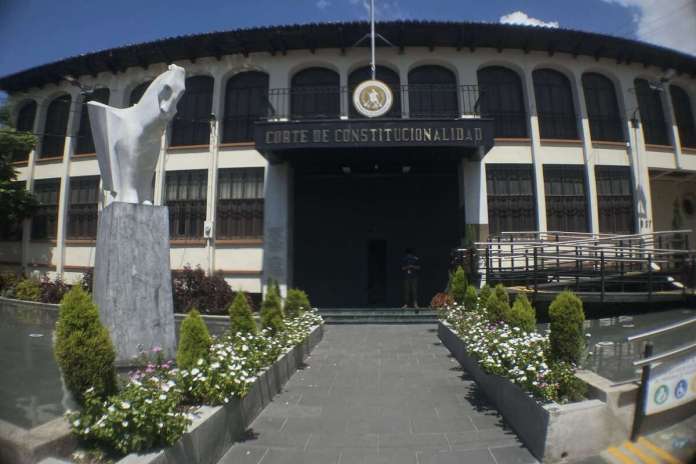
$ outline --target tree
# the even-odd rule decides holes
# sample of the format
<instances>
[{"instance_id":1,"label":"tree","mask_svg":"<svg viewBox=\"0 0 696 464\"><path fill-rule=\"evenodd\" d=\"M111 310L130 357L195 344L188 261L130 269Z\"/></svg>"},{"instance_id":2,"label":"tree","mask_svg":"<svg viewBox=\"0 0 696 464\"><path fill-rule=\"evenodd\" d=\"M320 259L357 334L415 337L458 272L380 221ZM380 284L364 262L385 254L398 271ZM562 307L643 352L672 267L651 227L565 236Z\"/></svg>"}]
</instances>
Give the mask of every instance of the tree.
<instances>
[{"instance_id":1,"label":"tree","mask_svg":"<svg viewBox=\"0 0 696 464\"><path fill-rule=\"evenodd\" d=\"M272 281L268 283L266 295L261 305L260 315L263 328L268 329L271 334L275 335L284 330L284 316L282 310L281 299L278 287L276 283Z\"/></svg>"},{"instance_id":2,"label":"tree","mask_svg":"<svg viewBox=\"0 0 696 464\"><path fill-rule=\"evenodd\" d=\"M18 154L28 153L33 149L36 143L36 137L30 133L17 131L9 125L8 109L4 106L0 111L0 224L6 225L19 223L33 213L37 206L37 202L34 196L25 189L20 183L16 182L17 172L11 164Z\"/></svg>"},{"instance_id":3,"label":"tree","mask_svg":"<svg viewBox=\"0 0 696 464\"><path fill-rule=\"evenodd\" d=\"M180 336L179 344L176 356L177 366L182 369L190 369L196 366L197 360L207 358L208 351L211 344L211 339L207 327L198 310L193 307L182 322L180 329Z\"/></svg>"},{"instance_id":4,"label":"tree","mask_svg":"<svg viewBox=\"0 0 696 464\"><path fill-rule=\"evenodd\" d=\"M233 301L229 307L228 310L230 317L230 332L233 334L240 332L244 334L257 334L257 327L255 322L245 293L241 290L236 293Z\"/></svg>"},{"instance_id":5,"label":"tree","mask_svg":"<svg viewBox=\"0 0 696 464\"><path fill-rule=\"evenodd\" d=\"M465 299L467 288L467 280L466 275L462 267L458 266L454 273L451 274L449 286L449 293L453 300L459 305L463 304Z\"/></svg>"},{"instance_id":6,"label":"tree","mask_svg":"<svg viewBox=\"0 0 696 464\"><path fill-rule=\"evenodd\" d=\"M308 298L307 294L303 291L299 289L288 289L287 296L285 301L284 310L285 316L290 319L296 318L312 308Z\"/></svg>"},{"instance_id":7,"label":"tree","mask_svg":"<svg viewBox=\"0 0 696 464\"><path fill-rule=\"evenodd\" d=\"M585 341L583 335L583 330L585 318L582 301L571 291L566 290L557 295L549 307L550 331L549 339L550 343L551 357L557 361L578 364L582 361L583 354L585 347Z\"/></svg>"}]
</instances>

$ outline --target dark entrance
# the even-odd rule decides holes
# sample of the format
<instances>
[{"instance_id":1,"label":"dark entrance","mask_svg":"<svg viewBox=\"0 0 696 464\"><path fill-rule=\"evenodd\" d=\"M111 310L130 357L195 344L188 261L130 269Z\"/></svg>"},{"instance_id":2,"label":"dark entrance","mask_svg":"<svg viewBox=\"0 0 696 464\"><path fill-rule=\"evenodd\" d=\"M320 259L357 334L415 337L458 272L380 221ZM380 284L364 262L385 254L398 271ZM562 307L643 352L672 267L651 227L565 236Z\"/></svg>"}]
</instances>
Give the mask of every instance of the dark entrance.
<instances>
[{"instance_id":1,"label":"dark entrance","mask_svg":"<svg viewBox=\"0 0 696 464\"><path fill-rule=\"evenodd\" d=\"M397 307L402 305L402 281L400 262L406 248L413 247L421 260L422 268L419 284L419 304L425 307L435 293L443 290L446 285L450 251L458 245L458 182L456 172L457 161L453 159L397 160L362 153L351 156L352 162L340 162L335 155L315 153L312 162L294 161L294 234L293 239L294 285L307 291L316 305L322 307ZM315 162L322 159L332 158L331 162ZM355 158L362 155L362 161L356 163Z\"/></svg>"}]
</instances>

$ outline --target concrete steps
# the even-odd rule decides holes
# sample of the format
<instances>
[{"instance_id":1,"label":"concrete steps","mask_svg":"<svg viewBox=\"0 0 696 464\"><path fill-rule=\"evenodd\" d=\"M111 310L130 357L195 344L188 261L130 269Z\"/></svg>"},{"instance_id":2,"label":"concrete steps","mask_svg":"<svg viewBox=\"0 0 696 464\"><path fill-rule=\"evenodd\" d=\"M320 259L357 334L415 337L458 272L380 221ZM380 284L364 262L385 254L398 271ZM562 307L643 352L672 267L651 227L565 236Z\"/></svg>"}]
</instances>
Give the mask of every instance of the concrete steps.
<instances>
[{"instance_id":1,"label":"concrete steps","mask_svg":"<svg viewBox=\"0 0 696 464\"><path fill-rule=\"evenodd\" d=\"M434 310L427 308L416 310L409 308L405 309L397 308L319 308L319 312L327 324L435 324L437 321L437 315Z\"/></svg>"},{"instance_id":2,"label":"concrete steps","mask_svg":"<svg viewBox=\"0 0 696 464\"><path fill-rule=\"evenodd\" d=\"M640 437L636 443L627 441L619 446L609 448L601 453L601 457L608 463L613 464L685 464L685 462L646 438Z\"/></svg>"}]
</instances>

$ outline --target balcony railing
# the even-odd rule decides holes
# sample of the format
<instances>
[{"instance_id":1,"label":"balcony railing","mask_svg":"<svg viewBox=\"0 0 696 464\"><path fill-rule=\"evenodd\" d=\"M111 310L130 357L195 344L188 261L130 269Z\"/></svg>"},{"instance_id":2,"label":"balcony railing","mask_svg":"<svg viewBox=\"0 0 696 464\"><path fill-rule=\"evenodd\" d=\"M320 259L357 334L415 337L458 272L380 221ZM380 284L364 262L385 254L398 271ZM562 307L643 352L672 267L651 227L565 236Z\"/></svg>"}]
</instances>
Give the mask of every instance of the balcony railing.
<instances>
[{"instance_id":1,"label":"balcony railing","mask_svg":"<svg viewBox=\"0 0 696 464\"><path fill-rule=\"evenodd\" d=\"M412 84L392 87L394 101L391 110L383 117L400 118L449 118L474 117L479 116L479 91L477 85ZM331 86L317 86L315 87L278 88L268 90L267 103L268 119L277 120L322 119L338 119L363 118L354 110L352 102L352 88Z\"/></svg>"}]
</instances>

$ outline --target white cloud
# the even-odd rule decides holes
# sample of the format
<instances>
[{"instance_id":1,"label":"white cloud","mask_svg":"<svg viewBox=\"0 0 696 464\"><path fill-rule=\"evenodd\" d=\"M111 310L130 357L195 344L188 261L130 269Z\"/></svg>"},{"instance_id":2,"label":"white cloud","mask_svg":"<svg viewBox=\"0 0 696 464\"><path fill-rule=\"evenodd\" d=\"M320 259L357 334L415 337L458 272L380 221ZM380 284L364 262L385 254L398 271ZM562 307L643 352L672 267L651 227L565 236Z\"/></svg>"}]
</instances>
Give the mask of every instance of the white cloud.
<instances>
[{"instance_id":1,"label":"white cloud","mask_svg":"<svg viewBox=\"0 0 696 464\"><path fill-rule=\"evenodd\" d=\"M633 24L620 26L614 33L620 35L625 35L631 27L635 27L636 35L638 39L696 55L696 1L690 0L601 0L607 3L614 3L632 10Z\"/></svg>"},{"instance_id":2,"label":"white cloud","mask_svg":"<svg viewBox=\"0 0 696 464\"><path fill-rule=\"evenodd\" d=\"M317 8L318 8L322 10L326 9L327 7L331 5L331 2L327 0L318 0L316 3Z\"/></svg>"},{"instance_id":3,"label":"white cloud","mask_svg":"<svg viewBox=\"0 0 696 464\"><path fill-rule=\"evenodd\" d=\"M546 22L539 19L528 16L527 14L521 11L517 11L500 17L499 22L505 24L511 24L524 25L545 27L554 28L558 28L560 24L556 21Z\"/></svg>"},{"instance_id":4,"label":"white cloud","mask_svg":"<svg viewBox=\"0 0 696 464\"><path fill-rule=\"evenodd\" d=\"M379 2L375 2L375 18L377 21L382 20L407 19L409 15L401 6L399 0L394 0L388 1L380 0ZM370 4L370 0L349 0L352 5L360 6L363 11L360 16L365 19L369 18Z\"/></svg>"}]
</instances>

